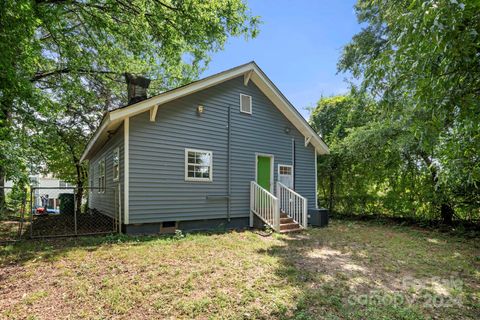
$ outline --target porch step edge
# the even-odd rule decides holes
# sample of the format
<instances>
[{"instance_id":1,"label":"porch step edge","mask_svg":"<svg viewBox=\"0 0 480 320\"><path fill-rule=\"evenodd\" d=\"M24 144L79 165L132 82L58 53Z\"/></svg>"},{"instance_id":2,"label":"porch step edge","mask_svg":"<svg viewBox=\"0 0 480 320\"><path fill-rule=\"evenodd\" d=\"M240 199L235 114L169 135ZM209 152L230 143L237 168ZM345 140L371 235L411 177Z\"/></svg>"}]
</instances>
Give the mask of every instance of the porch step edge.
<instances>
[{"instance_id":1,"label":"porch step edge","mask_svg":"<svg viewBox=\"0 0 480 320\"><path fill-rule=\"evenodd\" d=\"M293 218L287 217L285 218L280 218L280 224L287 224L292 223L294 222Z\"/></svg>"},{"instance_id":2,"label":"porch step edge","mask_svg":"<svg viewBox=\"0 0 480 320\"><path fill-rule=\"evenodd\" d=\"M280 225L280 230L284 230L295 229L300 227L298 223L294 222L289 223L281 224Z\"/></svg>"}]
</instances>

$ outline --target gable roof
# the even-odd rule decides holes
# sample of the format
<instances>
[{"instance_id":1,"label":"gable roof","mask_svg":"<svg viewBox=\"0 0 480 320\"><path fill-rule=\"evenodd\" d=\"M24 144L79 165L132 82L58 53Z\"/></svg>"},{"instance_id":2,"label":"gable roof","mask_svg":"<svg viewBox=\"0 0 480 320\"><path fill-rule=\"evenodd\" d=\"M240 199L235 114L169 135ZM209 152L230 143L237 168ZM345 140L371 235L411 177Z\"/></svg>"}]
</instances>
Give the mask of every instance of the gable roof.
<instances>
[{"instance_id":1,"label":"gable roof","mask_svg":"<svg viewBox=\"0 0 480 320\"><path fill-rule=\"evenodd\" d=\"M247 63L188 84L162 93L131 105L118 108L108 112L104 116L100 125L88 143L81 157L81 161L91 158L94 153L107 141L111 133L116 131L121 125L124 119L144 112L153 110L168 102L211 87L223 82L236 78L240 76L244 76L244 83L248 85L248 81L253 81L256 85L272 102L297 129L305 138L306 144L309 143L313 145L319 154L329 154L329 149L325 143L302 116L273 83L258 66L254 61Z\"/></svg>"}]
</instances>

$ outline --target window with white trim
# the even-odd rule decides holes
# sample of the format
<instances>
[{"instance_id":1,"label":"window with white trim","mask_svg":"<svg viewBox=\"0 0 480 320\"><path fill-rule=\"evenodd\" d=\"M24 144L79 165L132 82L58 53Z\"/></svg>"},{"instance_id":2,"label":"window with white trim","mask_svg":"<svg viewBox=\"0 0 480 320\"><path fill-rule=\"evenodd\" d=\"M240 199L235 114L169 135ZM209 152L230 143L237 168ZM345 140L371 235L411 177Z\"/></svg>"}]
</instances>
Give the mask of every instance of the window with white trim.
<instances>
[{"instance_id":1,"label":"window with white trim","mask_svg":"<svg viewBox=\"0 0 480 320\"><path fill-rule=\"evenodd\" d=\"M244 113L252 114L252 97L248 95L242 94L240 94L240 111Z\"/></svg>"},{"instance_id":2,"label":"window with white trim","mask_svg":"<svg viewBox=\"0 0 480 320\"><path fill-rule=\"evenodd\" d=\"M119 180L120 168L119 149L118 147L113 150L112 160L113 164L113 181L117 181Z\"/></svg>"},{"instance_id":3,"label":"window with white trim","mask_svg":"<svg viewBox=\"0 0 480 320\"><path fill-rule=\"evenodd\" d=\"M106 188L105 169L105 159L103 159L99 161L98 166L98 170L99 174L98 179L98 193L104 193Z\"/></svg>"},{"instance_id":4,"label":"window with white trim","mask_svg":"<svg viewBox=\"0 0 480 320\"><path fill-rule=\"evenodd\" d=\"M185 149L185 181L212 181L212 152L210 151L199 150L191 149Z\"/></svg>"},{"instance_id":5,"label":"window with white trim","mask_svg":"<svg viewBox=\"0 0 480 320\"><path fill-rule=\"evenodd\" d=\"M279 164L278 167L278 181L283 184L287 187L291 189L293 189L293 166L289 165L285 165Z\"/></svg>"}]
</instances>

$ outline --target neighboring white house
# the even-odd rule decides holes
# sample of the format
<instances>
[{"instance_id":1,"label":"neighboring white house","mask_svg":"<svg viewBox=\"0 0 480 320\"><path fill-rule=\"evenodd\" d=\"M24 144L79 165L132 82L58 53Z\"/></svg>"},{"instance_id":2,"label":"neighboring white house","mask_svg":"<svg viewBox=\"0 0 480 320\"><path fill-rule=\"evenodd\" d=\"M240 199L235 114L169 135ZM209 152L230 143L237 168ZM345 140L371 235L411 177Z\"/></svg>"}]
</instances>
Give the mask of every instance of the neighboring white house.
<instances>
[{"instance_id":1,"label":"neighboring white house","mask_svg":"<svg viewBox=\"0 0 480 320\"><path fill-rule=\"evenodd\" d=\"M48 208L55 209L59 209L59 194L64 193L72 193L74 186L64 181L54 177L52 174L42 175L38 174L36 175L31 175L29 176L32 187L35 187L33 197L33 206L42 206L41 197L47 195L49 199L48 204ZM13 182L8 180L5 184L7 195L9 192L8 188L13 187Z\"/></svg>"}]
</instances>

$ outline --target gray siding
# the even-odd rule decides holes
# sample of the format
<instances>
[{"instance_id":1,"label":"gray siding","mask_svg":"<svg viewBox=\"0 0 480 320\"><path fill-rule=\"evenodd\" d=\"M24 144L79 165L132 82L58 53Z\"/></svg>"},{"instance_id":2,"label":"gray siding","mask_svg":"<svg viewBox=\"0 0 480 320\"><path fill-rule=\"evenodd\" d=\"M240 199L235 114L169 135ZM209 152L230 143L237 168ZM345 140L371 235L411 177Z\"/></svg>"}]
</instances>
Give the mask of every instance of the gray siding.
<instances>
[{"instance_id":1,"label":"gray siding","mask_svg":"<svg viewBox=\"0 0 480 320\"><path fill-rule=\"evenodd\" d=\"M97 188L90 190L89 197L89 208L93 209L94 208L108 215L113 216L118 202L118 184L121 184L121 208L123 208L124 201L123 194L124 168L124 129L122 125L95 155L89 162L89 186L92 187L91 182L93 178L93 187L98 188L99 184L98 180L99 174L99 162L105 158L106 191L103 193L99 193ZM119 148L120 160L120 176L118 181L113 181L113 150L118 147Z\"/></svg>"},{"instance_id":2,"label":"gray siding","mask_svg":"<svg viewBox=\"0 0 480 320\"><path fill-rule=\"evenodd\" d=\"M295 185L298 192L309 199L309 208L315 208L315 173L314 150L312 146L304 147L304 138L259 89L250 81L247 87L243 85L243 76L171 102L159 107L156 122L150 122L148 111L130 118L130 202L129 215L130 223L143 223L176 220L193 220L223 218L227 217L227 200L219 198L213 199L206 196L227 196L228 107L231 108L231 206L230 218L249 216L249 195L250 181L255 180L255 165L256 153L274 154L274 174L277 181L278 164L292 164L292 139L296 140L296 154ZM185 148L190 148L213 151L213 182L185 182L184 173ZM239 98L240 92L252 96L253 115L239 112ZM200 116L195 112L198 105L204 105L204 113ZM291 130L288 134L284 131L287 127Z\"/></svg>"}]
</instances>

